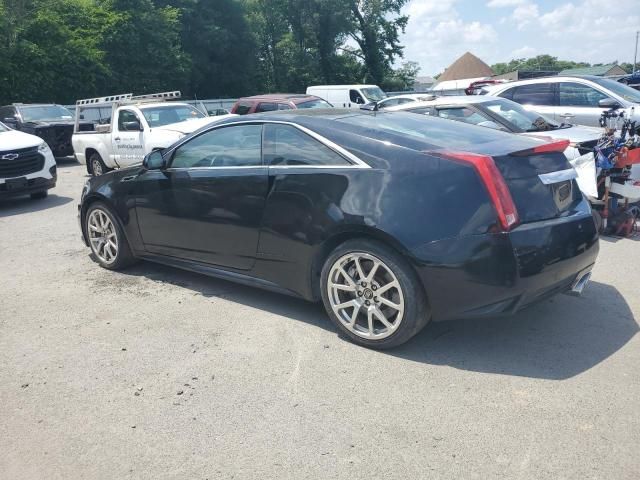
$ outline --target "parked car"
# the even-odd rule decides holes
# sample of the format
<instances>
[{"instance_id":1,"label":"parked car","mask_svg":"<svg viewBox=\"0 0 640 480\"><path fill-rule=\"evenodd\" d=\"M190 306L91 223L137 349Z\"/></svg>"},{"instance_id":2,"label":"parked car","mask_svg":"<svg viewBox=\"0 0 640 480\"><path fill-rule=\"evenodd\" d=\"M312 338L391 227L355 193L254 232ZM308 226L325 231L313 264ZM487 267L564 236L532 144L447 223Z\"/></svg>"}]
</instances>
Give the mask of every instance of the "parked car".
<instances>
[{"instance_id":1,"label":"parked car","mask_svg":"<svg viewBox=\"0 0 640 480\"><path fill-rule=\"evenodd\" d=\"M473 95L471 96L451 96L437 97L432 100L412 103L390 108L389 111L406 111L419 114L428 115L530 136L543 136L556 139L567 139L571 142L564 152L570 161L591 151L602 134L602 128L575 125L557 122L537 113L527 110L519 104L503 98L486 95Z\"/></svg>"},{"instance_id":2,"label":"parked car","mask_svg":"<svg viewBox=\"0 0 640 480\"><path fill-rule=\"evenodd\" d=\"M296 94L266 94L249 97L244 97L239 99L232 108L231 113L241 115L279 110L302 109L325 108L332 108L332 105L318 97L312 95Z\"/></svg>"},{"instance_id":3,"label":"parked car","mask_svg":"<svg viewBox=\"0 0 640 480\"><path fill-rule=\"evenodd\" d=\"M486 87L484 91L490 95L503 97L524 105L526 109L534 111L558 122L564 122L592 126L599 126L600 117L603 112L612 108L623 108L627 118L640 118L640 92L623 84L607 78L592 76L559 76L524 80Z\"/></svg>"},{"instance_id":4,"label":"parked car","mask_svg":"<svg viewBox=\"0 0 640 480\"><path fill-rule=\"evenodd\" d=\"M145 259L312 300L322 300L329 316L343 334L362 346L387 349L407 341L431 320L508 314L558 292L582 291L598 253L598 238L589 206L576 186L573 170L556 145L541 140L403 112L330 111L314 112L298 110L227 119L192 133L165 150L149 153L143 164L90 179L82 192L79 214L83 237L98 263L106 269L122 269L136 259Z\"/></svg>"},{"instance_id":5,"label":"parked car","mask_svg":"<svg viewBox=\"0 0 640 480\"><path fill-rule=\"evenodd\" d=\"M374 102L378 102L388 97L377 85L366 85L354 84L352 85L328 85L312 86L308 87L306 93L310 95L318 96L338 108L358 108L366 104Z\"/></svg>"},{"instance_id":6,"label":"parked car","mask_svg":"<svg viewBox=\"0 0 640 480\"><path fill-rule=\"evenodd\" d=\"M46 142L37 136L14 130L0 122L0 198L4 198L29 194L32 199L41 199L47 197L49 189L55 187L57 179L56 162L52 152Z\"/></svg>"},{"instance_id":7,"label":"parked car","mask_svg":"<svg viewBox=\"0 0 640 480\"><path fill-rule=\"evenodd\" d=\"M434 94L425 93L420 94L406 94L391 96L377 102L372 103L368 105L376 105L379 110L396 106L409 104L415 102L426 101L435 98Z\"/></svg>"},{"instance_id":8,"label":"parked car","mask_svg":"<svg viewBox=\"0 0 640 480\"><path fill-rule=\"evenodd\" d=\"M76 107L76 122L72 141L75 155L79 162L85 164L89 174L99 176L112 169L143 162L144 155L152 151L165 148L185 135L202 127L230 116L226 115L207 117L201 111L186 103L171 101L180 97L180 91L136 96L128 94L82 100L78 100Z\"/></svg>"},{"instance_id":9,"label":"parked car","mask_svg":"<svg viewBox=\"0 0 640 480\"><path fill-rule=\"evenodd\" d=\"M69 110L62 106L54 104L31 104L13 103L15 104L0 107L0 120L12 129L38 136L47 142L55 157L64 157L74 155L71 140L74 122L73 115Z\"/></svg>"}]
</instances>

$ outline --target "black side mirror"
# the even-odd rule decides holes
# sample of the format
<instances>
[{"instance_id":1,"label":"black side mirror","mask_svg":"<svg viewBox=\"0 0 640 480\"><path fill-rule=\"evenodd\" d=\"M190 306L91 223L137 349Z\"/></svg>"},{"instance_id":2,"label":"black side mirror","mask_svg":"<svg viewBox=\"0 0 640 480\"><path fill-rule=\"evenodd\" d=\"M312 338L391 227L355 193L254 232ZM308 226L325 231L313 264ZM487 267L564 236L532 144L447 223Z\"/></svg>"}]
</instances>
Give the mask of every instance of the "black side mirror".
<instances>
[{"instance_id":1,"label":"black side mirror","mask_svg":"<svg viewBox=\"0 0 640 480\"><path fill-rule=\"evenodd\" d=\"M160 150L156 150L146 155L143 161L143 166L149 170L153 170L164 169L166 165L164 158Z\"/></svg>"},{"instance_id":2,"label":"black side mirror","mask_svg":"<svg viewBox=\"0 0 640 480\"><path fill-rule=\"evenodd\" d=\"M125 131L142 131L144 130L139 121L130 121L128 122L124 122L123 124Z\"/></svg>"},{"instance_id":3,"label":"black side mirror","mask_svg":"<svg viewBox=\"0 0 640 480\"><path fill-rule=\"evenodd\" d=\"M599 101L599 107L601 108L614 109L621 108L622 106L619 102L611 98L607 98Z\"/></svg>"}]
</instances>

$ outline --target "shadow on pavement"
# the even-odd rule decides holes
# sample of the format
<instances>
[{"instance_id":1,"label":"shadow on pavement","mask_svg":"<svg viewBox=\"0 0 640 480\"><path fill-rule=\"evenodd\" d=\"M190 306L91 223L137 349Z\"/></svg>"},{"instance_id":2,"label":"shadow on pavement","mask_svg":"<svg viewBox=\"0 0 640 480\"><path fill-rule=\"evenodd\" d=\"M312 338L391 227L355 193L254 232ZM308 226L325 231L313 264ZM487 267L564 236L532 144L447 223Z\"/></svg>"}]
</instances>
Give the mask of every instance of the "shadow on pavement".
<instances>
[{"instance_id":1,"label":"shadow on pavement","mask_svg":"<svg viewBox=\"0 0 640 480\"><path fill-rule=\"evenodd\" d=\"M54 193L50 193L45 199L30 199L29 195L0 200L0 218L44 210L57 207L71 202L74 199L64 196L59 196ZM51 192L56 190L50 190Z\"/></svg>"},{"instance_id":2,"label":"shadow on pavement","mask_svg":"<svg viewBox=\"0 0 640 480\"><path fill-rule=\"evenodd\" d=\"M500 318L450 321L430 324L407 344L381 353L433 365L445 365L462 370L555 380L567 379L584 372L603 361L624 346L639 330L633 314L622 295L613 286L591 281L581 298L559 295L512 316ZM222 298L306 323L333 332L337 330L327 316L322 305L310 303L303 300L147 262L143 262L121 273L139 276L189 289L208 297Z\"/></svg>"},{"instance_id":3,"label":"shadow on pavement","mask_svg":"<svg viewBox=\"0 0 640 480\"><path fill-rule=\"evenodd\" d=\"M460 320L432 324L407 344L388 353L409 360L437 365L446 365L462 370L555 380L567 379L589 370L622 348L639 330L633 314L623 296L612 286L592 281L586 288L582 298L559 295L509 317L480 320Z\"/></svg>"}]
</instances>

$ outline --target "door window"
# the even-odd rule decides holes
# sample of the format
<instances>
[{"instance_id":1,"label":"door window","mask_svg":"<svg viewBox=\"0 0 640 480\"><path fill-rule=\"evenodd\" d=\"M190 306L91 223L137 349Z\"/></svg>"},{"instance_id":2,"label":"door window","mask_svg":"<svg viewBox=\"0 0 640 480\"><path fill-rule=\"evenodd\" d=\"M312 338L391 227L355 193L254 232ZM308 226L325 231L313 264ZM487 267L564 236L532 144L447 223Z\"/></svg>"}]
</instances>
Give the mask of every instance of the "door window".
<instances>
[{"instance_id":1,"label":"door window","mask_svg":"<svg viewBox=\"0 0 640 480\"><path fill-rule=\"evenodd\" d=\"M538 83L534 84L518 86L514 88L513 99L516 103L530 105L552 106L555 104L554 99L554 91L552 83Z\"/></svg>"},{"instance_id":2,"label":"door window","mask_svg":"<svg viewBox=\"0 0 640 480\"><path fill-rule=\"evenodd\" d=\"M11 107L3 107L1 108L0 109L0 121L2 121L7 118L15 119L15 112L13 108Z\"/></svg>"},{"instance_id":3,"label":"door window","mask_svg":"<svg viewBox=\"0 0 640 480\"><path fill-rule=\"evenodd\" d=\"M128 131L124 123L131 122L140 122L137 116L134 112L127 110L121 110L118 115L118 131Z\"/></svg>"},{"instance_id":4,"label":"door window","mask_svg":"<svg viewBox=\"0 0 640 480\"><path fill-rule=\"evenodd\" d=\"M288 125L270 124L265 126L265 143L264 147L265 157L265 163L269 165L282 165L297 166L320 165L326 166L345 165L351 165L348 161L328 147L295 127Z\"/></svg>"},{"instance_id":5,"label":"door window","mask_svg":"<svg viewBox=\"0 0 640 480\"><path fill-rule=\"evenodd\" d=\"M445 119L454 120L476 125L491 120L487 118L468 107L452 107L450 108L438 108L438 116Z\"/></svg>"},{"instance_id":6,"label":"door window","mask_svg":"<svg viewBox=\"0 0 640 480\"><path fill-rule=\"evenodd\" d=\"M241 103L237 106L235 113L239 115L244 115L248 114L251 108L251 104L247 104Z\"/></svg>"},{"instance_id":7,"label":"door window","mask_svg":"<svg viewBox=\"0 0 640 480\"><path fill-rule=\"evenodd\" d=\"M278 110L288 110L293 108L288 104L281 103L279 104L278 105Z\"/></svg>"},{"instance_id":8,"label":"door window","mask_svg":"<svg viewBox=\"0 0 640 480\"><path fill-rule=\"evenodd\" d=\"M261 143L262 125L240 125L220 128L212 130L195 137L179 147L174 154L171 168L222 167L261 166Z\"/></svg>"},{"instance_id":9,"label":"door window","mask_svg":"<svg viewBox=\"0 0 640 480\"><path fill-rule=\"evenodd\" d=\"M398 105L400 104L400 100L396 98L394 98L390 99L384 100L379 103L378 108L383 109L381 108L386 108Z\"/></svg>"},{"instance_id":10,"label":"door window","mask_svg":"<svg viewBox=\"0 0 640 480\"><path fill-rule=\"evenodd\" d=\"M608 98L606 95L589 86L576 83L565 82L560 83L559 92L560 106L594 107L599 108L599 101Z\"/></svg>"},{"instance_id":11,"label":"door window","mask_svg":"<svg viewBox=\"0 0 640 480\"><path fill-rule=\"evenodd\" d=\"M260 103L257 107L255 111L257 113L263 112L274 111L278 109L278 105L275 103Z\"/></svg>"},{"instance_id":12,"label":"door window","mask_svg":"<svg viewBox=\"0 0 640 480\"><path fill-rule=\"evenodd\" d=\"M351 103L361 104L365 103L363 98L361 94L356 90L351 89L349 93Z\"/></svg>"}]
</instances>

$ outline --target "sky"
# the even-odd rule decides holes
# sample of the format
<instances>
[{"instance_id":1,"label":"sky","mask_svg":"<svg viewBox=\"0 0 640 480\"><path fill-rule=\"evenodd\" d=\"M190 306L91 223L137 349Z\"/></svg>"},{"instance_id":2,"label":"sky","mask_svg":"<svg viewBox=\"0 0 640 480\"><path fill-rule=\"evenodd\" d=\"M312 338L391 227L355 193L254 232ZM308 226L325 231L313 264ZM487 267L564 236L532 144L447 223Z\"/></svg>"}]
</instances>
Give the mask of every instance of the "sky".
<instances>
[{"instance_id":1,"label":"sky","mask_svg":"<svg viewBox=\"0 0 640 480\"><path fill-rule=\"evenodd\" d=\"M640 0L410 0L402 12L410 16L405 34L400 38L405 47L404 60L417 61L421 67L420 75L432 75L440 73L463 53L470 51L490 65L499 62L507 62L514 58L525 58L542 54L549 54L563 60L583 61L590 63L606 63L615 61L633 63L635 32L640 29Z\"/></svg>"}]
</instances>

